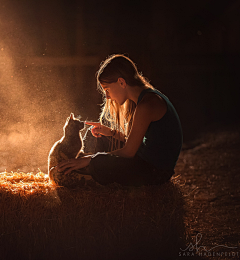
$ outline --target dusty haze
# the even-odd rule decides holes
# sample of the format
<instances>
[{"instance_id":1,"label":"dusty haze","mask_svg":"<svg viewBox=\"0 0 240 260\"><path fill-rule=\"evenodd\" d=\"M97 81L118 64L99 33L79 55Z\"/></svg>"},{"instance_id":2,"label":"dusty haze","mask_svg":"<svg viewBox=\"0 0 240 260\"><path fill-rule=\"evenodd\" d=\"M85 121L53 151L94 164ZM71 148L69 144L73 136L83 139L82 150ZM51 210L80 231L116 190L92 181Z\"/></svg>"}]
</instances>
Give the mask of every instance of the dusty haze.
<instances>
[{"instance_id":1,"label":"dusty haze","mask_svg":"<svg viewBox=\"0 0 240 260\"><path fill-rule=\"evenodd\" d=\"M86 118L91 119L88 112L89 108L85 109L83 104L76 102L76 96L82 95L81 90L88 82L76 86L72 90L71 79L70 75L78 73L78 69L69 67L39 64L35 62L37 56L37 61L48 56L47 45L41 47L37 38L41 36L33 35L34 29L32 24L27 23L24 19L23 11L27 13L27 8L19 11L18 6L14 7L14 1L4 3L2 2L0 10L0 31L1 35L0 42L0 152L1 156L0 171L14 171L18 170L27 172L41 170L47 173L47 157L50 149L54 142L61 138L63 134L62 128L66 119L72 111L76 116L81 115L84 121ZM89 85L94 84L94 73ZM90 97L84 101L90 103ZM78 91L77 95L74 91Z\"/></svg>"}]
</instances>

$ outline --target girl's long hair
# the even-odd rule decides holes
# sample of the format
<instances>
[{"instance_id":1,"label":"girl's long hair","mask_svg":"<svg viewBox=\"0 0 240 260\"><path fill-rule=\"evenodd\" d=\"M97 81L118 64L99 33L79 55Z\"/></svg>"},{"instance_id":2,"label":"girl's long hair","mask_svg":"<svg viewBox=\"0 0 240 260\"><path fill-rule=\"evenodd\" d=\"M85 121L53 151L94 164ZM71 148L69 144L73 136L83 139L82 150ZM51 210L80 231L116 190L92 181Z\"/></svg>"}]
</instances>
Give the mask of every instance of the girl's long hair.
<instances>
[{"instance_id":1,"label":"girl's long hair","mask_svg":"<svg viewBox=\"0 0 240 260\"><path fill-rule=\"evenodd\" d=\"M102 111L99 118L101 123L110 127L111 129L116 130L128 137L132 126L133 117L136 105L133 101L128 99L124 104L120 106L117 102L106 98L104 90L102 88L100 83L104 84L108 84L112 83L117 82L118 78L123 78L129 86L138 86L142 87L146 86L150 88L155 89L153 87L145 77L143 77L141 73L139 73L137 68L133 61L124 55L120 54L115 54L110 56L104 61L100 64L100 68L96 74L98 88L103 95ZM116 138L115 145L112 145L112 149L120 148L120 141Z\"/></svg>"}]
</instances>

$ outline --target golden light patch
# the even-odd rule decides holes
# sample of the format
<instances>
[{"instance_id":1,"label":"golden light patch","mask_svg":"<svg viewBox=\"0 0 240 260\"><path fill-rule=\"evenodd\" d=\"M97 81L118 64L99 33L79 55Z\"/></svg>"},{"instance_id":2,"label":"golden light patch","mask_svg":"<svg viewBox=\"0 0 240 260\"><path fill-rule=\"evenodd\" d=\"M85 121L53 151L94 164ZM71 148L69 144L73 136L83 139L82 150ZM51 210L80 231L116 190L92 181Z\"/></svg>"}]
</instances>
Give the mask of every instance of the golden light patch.
<instances>
[{"instance_id":1,"label":"golden light patch","mask_svg":"<svg viewBox=\"0 0 240 260\"><path fill-rule=\"evenodd\" d=\"M10 172L10 173L5 171L0 173L0 188L13 193L19 193L23 192L26 194L32 194L38 192L43 193L47 193L56 186L49 179L48 175L40 171L36 174L31 172L30 173L18 172Z\"/></svg>"}]
</instances>

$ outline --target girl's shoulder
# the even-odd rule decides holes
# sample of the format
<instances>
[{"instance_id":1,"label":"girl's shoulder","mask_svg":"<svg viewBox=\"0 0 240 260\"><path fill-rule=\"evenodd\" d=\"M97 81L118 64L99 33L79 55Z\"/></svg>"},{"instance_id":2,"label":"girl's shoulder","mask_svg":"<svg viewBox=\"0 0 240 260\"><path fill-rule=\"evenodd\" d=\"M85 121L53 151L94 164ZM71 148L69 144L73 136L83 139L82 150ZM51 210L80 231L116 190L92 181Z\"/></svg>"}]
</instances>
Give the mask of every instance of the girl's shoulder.
<instances>
[{"instance_id":1,"label":"girl's shoulder","mask_svg":"<svg viewBox=\"0 0 240 260\"><path fill-rule=\"evenodd\" d=\"M151 117L154 119L151 121L156 121L161 119L165 114L167 111L167 106L166 102L161 96L154 92L149 92L145 93L141 100L138 104L138 106L147 109L151 115Z\"/></svg>"},{"instance_id":2,"label":"girl's shoulder","mask_svg":"<svg viewBox=\"0 0 240 260\"><path fill-rule=\"evenodd\" d=\"M154 89L145 89L141 94L139 98L138 104L144 105L142 104L149 105L154 107L157 106L167 106L166 103L166 102L162 96L160 94L162 93Z\"/></svg>"}]
</instances>

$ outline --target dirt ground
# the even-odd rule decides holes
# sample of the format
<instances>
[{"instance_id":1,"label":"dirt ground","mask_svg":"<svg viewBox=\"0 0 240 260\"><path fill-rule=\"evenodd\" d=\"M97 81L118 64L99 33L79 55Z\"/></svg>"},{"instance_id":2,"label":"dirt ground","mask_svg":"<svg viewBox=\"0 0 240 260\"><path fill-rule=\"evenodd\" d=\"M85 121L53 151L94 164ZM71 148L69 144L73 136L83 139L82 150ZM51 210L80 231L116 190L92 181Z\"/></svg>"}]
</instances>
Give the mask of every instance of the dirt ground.
<instances>
[{"instance_id":1,"label":"dirt ground","mask_svg":"<svg viewBox=\"0 0 240 260\"><path fill-rule=\"evenodd\" d=\"M188 144L184 144L176 169L176 175L183 192L187 203L186 207L187 211L186 224L187 232L191 240L187 248L183 248L179 253L179 259L184 256L190 259L192 255L194 258L201 256L207 259L240 259L240 191L239 187L240 179L240 125L222 126L221 127L214 125L193 142Z\"/></svg>"}]
</instances>

